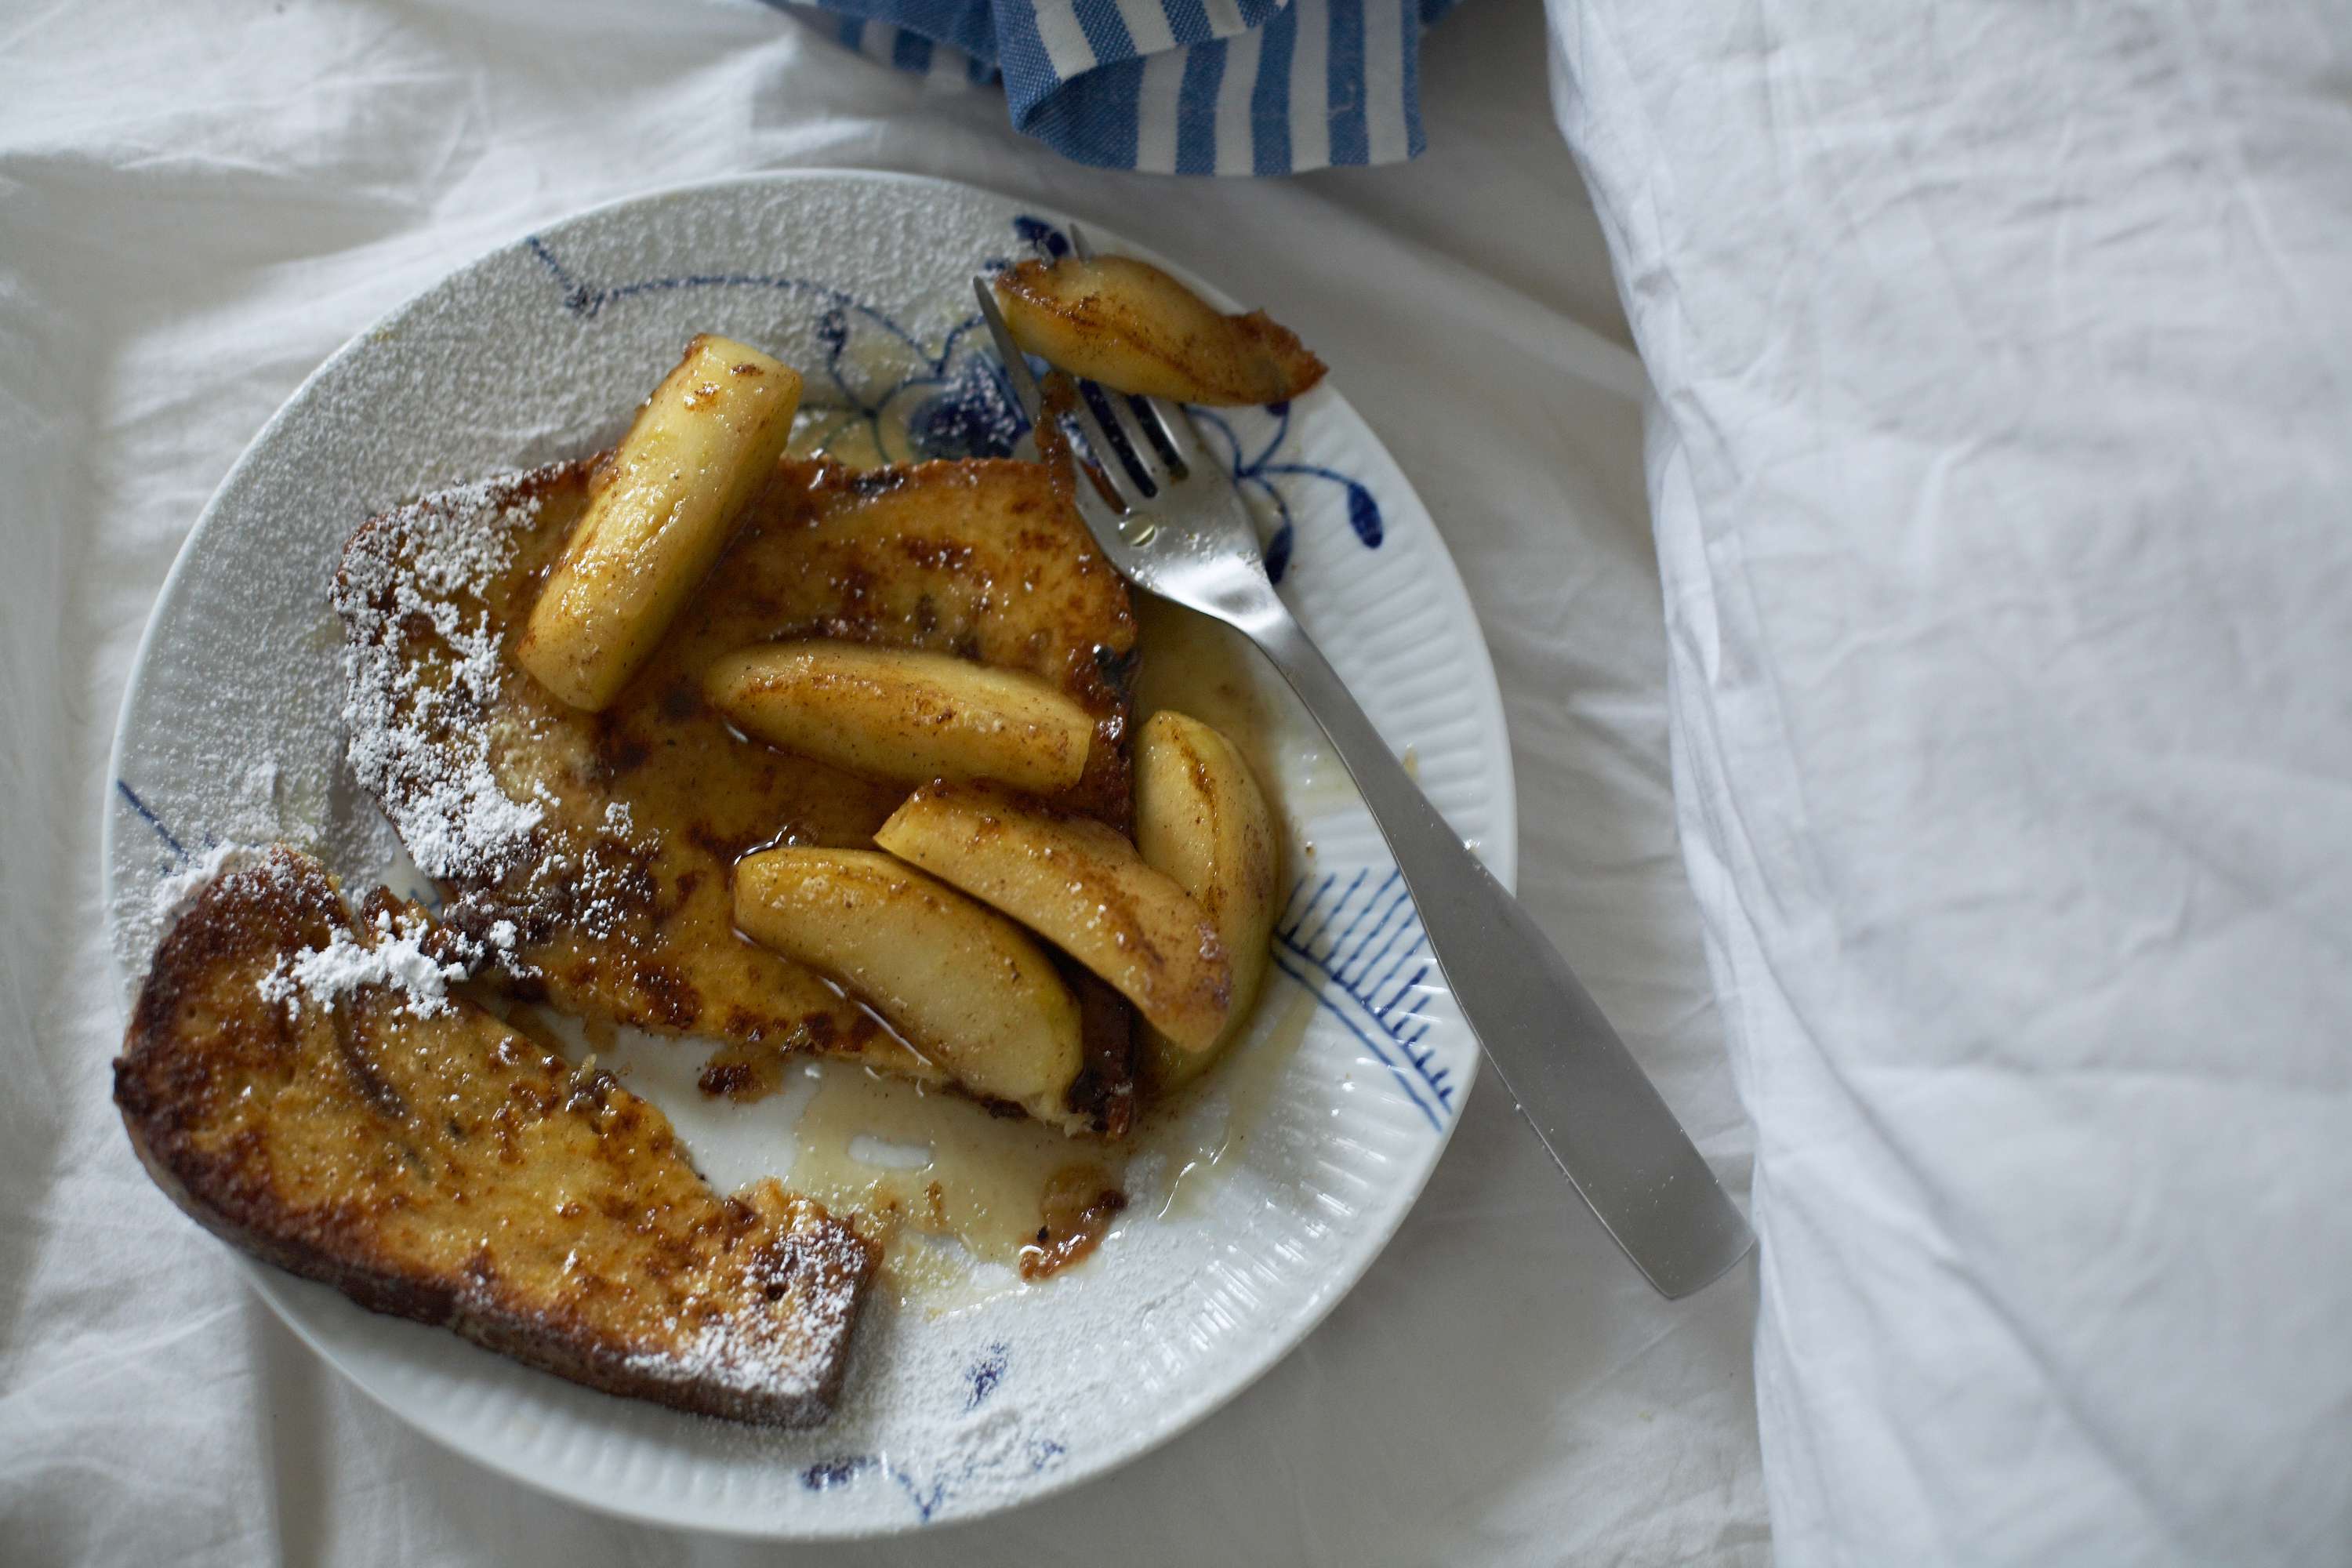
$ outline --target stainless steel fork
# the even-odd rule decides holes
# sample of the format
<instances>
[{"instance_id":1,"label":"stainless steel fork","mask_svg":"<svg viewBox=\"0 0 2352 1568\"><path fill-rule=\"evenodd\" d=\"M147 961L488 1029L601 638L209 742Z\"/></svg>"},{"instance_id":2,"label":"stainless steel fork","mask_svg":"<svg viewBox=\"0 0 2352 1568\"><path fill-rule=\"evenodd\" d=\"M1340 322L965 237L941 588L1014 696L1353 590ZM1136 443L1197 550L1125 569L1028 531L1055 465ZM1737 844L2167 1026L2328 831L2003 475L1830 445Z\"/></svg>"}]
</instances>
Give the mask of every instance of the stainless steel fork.
<instances>
[{"instance_id":1,"label":"stainless steel fork","mask_svg":"<svg viewBox=\"0 0 2352 1568\"><path fill-rule=\"evenodd\" d=\"M1095 458L1096 485L1079 482L1079 510L1103 552L1137 586L1238 628L1273 663L1324 729L1390 847L1458 1007L1478 1038L1496 1077L1548 1151L1634 1265L1669 1300L1697 1290L1730 1268L1752 1246L1752 1233L1670 1110L1557 950L1430 804L1272 587L1250 515L1181 406L1083 384L1073 414ZM1001 318L987 279L975 279L979 304L1014 389L1033 422L1046 418L1037 382ZM1070 236L1081 258L1091 253L1074 225Z\"/></svg>"}]
</instances>

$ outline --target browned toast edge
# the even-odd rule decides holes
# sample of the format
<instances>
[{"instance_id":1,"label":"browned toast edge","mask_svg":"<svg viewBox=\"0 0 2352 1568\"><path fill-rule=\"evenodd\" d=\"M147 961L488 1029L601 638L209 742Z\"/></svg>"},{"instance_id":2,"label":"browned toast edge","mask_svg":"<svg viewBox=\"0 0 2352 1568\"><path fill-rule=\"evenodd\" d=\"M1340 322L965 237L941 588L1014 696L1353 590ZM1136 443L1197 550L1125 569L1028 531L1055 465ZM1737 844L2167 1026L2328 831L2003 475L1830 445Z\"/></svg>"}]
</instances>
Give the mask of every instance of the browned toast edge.
<instances>
[{"instance_id":1,"label":"browned toast edge","mask_svg":"<svg viewBox=\"0 0 2352 1568\"><path fill-rule=\"evenodd\" d=\"M150 1079L176 1047L170 1022L177 994L197 979L212 944L210 924L218 920L217 882L205 889L161 943L127 1029L123 1055L114 1062L114 1097L134 1151L158 1187L203 1228L249 1256L303 1278L327 1284L370 1310L450 1330L473 1343L590 1388L696 1414L778 1426L813 1426L829 1419L842 1387L879 1252L849 1226L840 1226L857 1258L847 1322L814 1388L790 1391L743 1385L718 1377L682 1375L677 1365L651 1363L562 1333L527 1315L469 1300L458 1281L429 1286L355 1265L280 1234L289 1227L232 1164L200 1154L177 1125L174 1100ZM296 858L280 847L271 858Z\"/></svg>"}]
</instances>

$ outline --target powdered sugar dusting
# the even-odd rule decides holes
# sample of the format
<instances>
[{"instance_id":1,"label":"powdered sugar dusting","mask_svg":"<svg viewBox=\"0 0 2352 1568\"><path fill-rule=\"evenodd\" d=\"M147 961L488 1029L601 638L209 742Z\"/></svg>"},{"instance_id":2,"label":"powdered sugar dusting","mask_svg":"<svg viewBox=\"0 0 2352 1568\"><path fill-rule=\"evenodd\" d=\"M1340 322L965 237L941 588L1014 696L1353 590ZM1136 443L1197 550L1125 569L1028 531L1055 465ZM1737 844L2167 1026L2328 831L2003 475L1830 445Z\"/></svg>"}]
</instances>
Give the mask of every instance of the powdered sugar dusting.
<instances>
[{"instance_id":1,"label":"powdered sugar dusting","mask_svg":"<svg viewBox=\"0 0 2352 1568\"><path fill-rule=\"evenodd\" d=\"M268 851L262 847L225 841L189 859L181 869L162 879L156 885L151 911L157 931L168 930L188 909L201 891L224 873L259 864Z\"/></svg>"},{"instance_id":2,"label":"powdered sugar dusting","mask_svg":"<svg viewBox=\"0 0 2352 1568\"><path fill-rule=\"evenodd\" d=\"M540 802L516 799L501 784L491 763L489 733L483 722L505 677L498 636L487 609L467 604L473 589L501 572L540 504L520 476L506 476L439 492L370 522L347 548L333 599L348 630L345 658L347 758L362 787L383 804L418 869L435 879L493 879L526 859L545 813Z\"/></svg>"},{"instance_id":3,"label":"powdered sugar dusting","mask_svg":"<svg viewBox=\"0 0 2352 1568\"><path fill-rule=\"evenodd\" d=\"M846 1226L809 1220L782 1231L775 1245L752 1258L744 1273L751 1290L774 1304L772 1311L739 1309L707 1320L677 1346L636 1354L625 1363L634 1372L665 1381L710 1385L747 1394L815 1393L858 1304L865 1256Z\"/></svg>"},{"instance_id":4,"label":"powdered sugar dusting","mask_svg":"<svg viewBox=\"0 0 2352 1568\"><path fill-rule=\"evenodd\" d=\"M448 984L466 978L466 965L443 959L428 947L429 923L421 916L378 910L365 938L339 927L328 945L285 958L257 984L261 996L296 1015L304 1004L327 1007L362 987L384 987L397 992L409 1010L423 1017L449 1013Z\"/></svg>"}]
</instances>

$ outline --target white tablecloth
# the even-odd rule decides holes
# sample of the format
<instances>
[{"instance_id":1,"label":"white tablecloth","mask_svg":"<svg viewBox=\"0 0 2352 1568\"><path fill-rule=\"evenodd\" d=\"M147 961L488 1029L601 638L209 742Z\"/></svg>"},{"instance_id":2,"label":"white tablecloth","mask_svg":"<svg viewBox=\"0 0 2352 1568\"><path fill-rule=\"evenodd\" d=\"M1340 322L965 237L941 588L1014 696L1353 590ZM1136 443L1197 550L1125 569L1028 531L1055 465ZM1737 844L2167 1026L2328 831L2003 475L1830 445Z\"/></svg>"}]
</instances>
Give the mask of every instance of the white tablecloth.
<instances>
[{"instance_id":1,"label":"white tablecloth","mask_svg":"<svg viewBox=\"0 0 2352 1568\"><path fill-rule=\"evenodd\" d=\"M1018 140L992 94L943 92L853 57L759 6L603 0L537 5L95 1L0 15L0 1556L11 1563L338 1562L551 1563L752 1560L760 1552L606 1522L454 1460L342 1386L250 1296L221 1251L147 1184L107 1101L120 1023L98 906L98 835L108 737L142 625L181 539L240 447L305 374L348 335L457 263L574 208L666 184L745 169L837 163L955 176L1091 216L1269 302L1320 350L1437 515L1479 607L1508 702L1524 814L1521 886L1720 1168L1739 1178L1750 1142L1729 1084L1667 783L1661 597L1642 493L1640 388L1595 225L1549 117L1535 0L1480 0L1433 36L1423 67L1433 152L1418 165L1278 183L1186 183L1084 172ZM1370 1276L1306 1345L1239 1401L1161 1452L1063 1499L929 1539L837 1551L826 1561L992 1563L1266 1562L1760 1562L1767 1551L1749 1367L1752 1275L1675 1308L1654 1300L1553 1174L1499 1096L1482 1089L1423 1203Z\"/></svg>"}]
</instances>

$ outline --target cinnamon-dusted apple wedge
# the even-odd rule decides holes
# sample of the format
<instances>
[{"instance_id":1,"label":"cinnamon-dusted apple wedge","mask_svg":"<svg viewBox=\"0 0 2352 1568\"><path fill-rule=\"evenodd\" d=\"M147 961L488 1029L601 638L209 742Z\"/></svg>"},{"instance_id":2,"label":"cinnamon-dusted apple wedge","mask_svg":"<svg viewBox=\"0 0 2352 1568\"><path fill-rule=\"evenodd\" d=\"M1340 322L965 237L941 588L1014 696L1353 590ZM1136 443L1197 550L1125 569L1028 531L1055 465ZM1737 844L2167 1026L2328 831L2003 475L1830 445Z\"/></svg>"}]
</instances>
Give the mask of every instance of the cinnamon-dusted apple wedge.
<instances>
[{"instance_id":1,"label":"cinnamon-dusted apple wedge","mask_svg":"<svg viewBox=\"0 0 2352 1568\"><path fill-rule=\"evenodd\" d=\"M1206 1050L1190 1049L1154 1028L1146 1030L1145 1080L1155 1092L1170 1091L1202 1075L1244 1030L1268 967L1279 878L1280 847L1274 816L1248 765L1230 740L1212 726L1174 710L1162 710L1145 721L1135 750L1136 845L1145 863L1171 877L1202 906L1218 935L1232 969L1230 1014L1223 1034Z\"/></svg>"},{"instance_id":2,"label":"cinnamon-dusted apple wedge","mask_svg":"<svg viewBox=\"0 0 2352 1568\"><path fill-rule=\"evenodd\" d=\"M737 863L734 873L735 920L746 936L832 977L878 1011L934 1068L977 1098L1016 1105L1034 1118L1070 1131L1087 1131L1093 1119L1067 1103L1084 1060L1079 1005L1045 952L1012 921L908 865L878 852L788 847L754 853Z\"/></svg>"},{"instance_id":3,"label":"cinnamon-dusted apple wedge","mask_svg":"<svg viewBox=\"0 0 2352 1568\"><path fill-rule=\"evenodd\" d=\"M1328 368L1293 333L1261 312L1224 316L1161 269L1132 258L1108 256L1087 259L1068 255L1054 262L1028 259L998 275L993 290L1006 323L1019 345L1060 369L1123 392L1168 397L1198 405L1259 405L1287 401L1317 385Z\"/></svg>"},{"instance_id":4,"label":"cinnamon-dusted apple wedge","mask_svg":"<svg viewBox=\"0 0 2352 1568\"><path fill-rule=\"evenodd\" d=\"M1184 1050L1206 1051L1218 1040L1230 1011L1231 971L1222 942L1202 906L1173 879L1146 864L1130 841L1103 824L1019 797L994 785L935 783L912 795L875 836L881 847L1013 917L1055 943L1129 998L1150 1023Z\"/></svg>"},{"instance_id":5,"label":"cinnamon-dusted apple wedge","mask_svg":"<svg viewBox=\"0 0 2352 1568\"><path fill-rule=\"evenodd\" d=\"M514 659L563 702L590 711L604 709L650 658L673 621L724 550L739 515L772 474L787 443L801 389L800 376L776 359L731 340L703 334L692 339L680 361L640 408L625 437L592 480L593 498L549 577L513 652Z\"/></svg>"},{"instance_id":6,"label":"cinnamon-dusted apple wedge","mask_svg":"<svg viewBox=\"0 0 2352 1568\"><path fill-rule=\"evenodd\" d=\"M993 780L1042 795L1056 795L1076 786L1084 774L1097 721L1066 694L1034 674L994 668L940 652L818 639L759 645L717 659L704 674L704 697L736 726L761 742L866 774L919 785L935 779Z\"/></svg>"}]
</instances>

